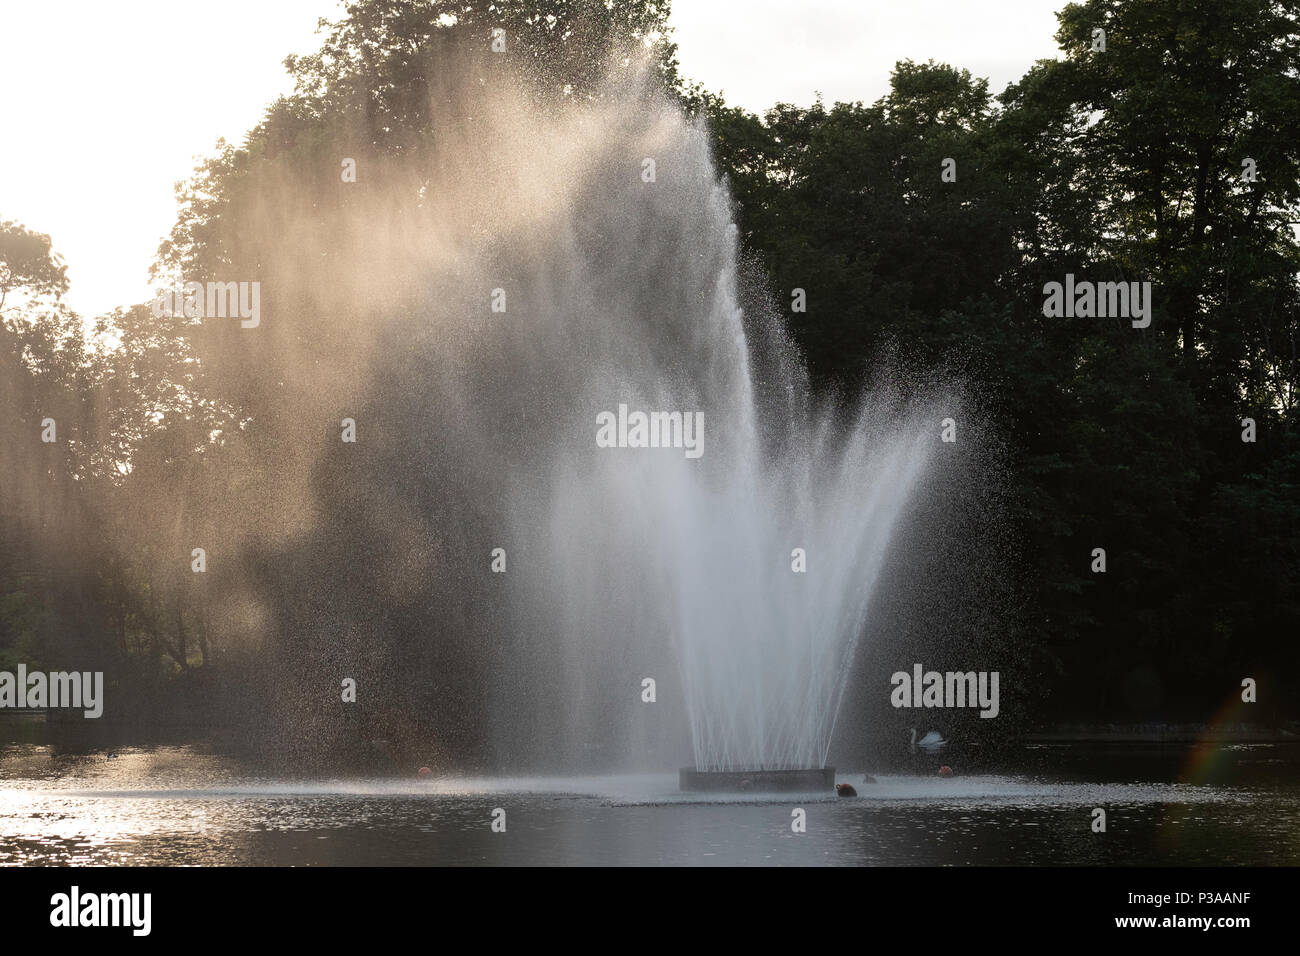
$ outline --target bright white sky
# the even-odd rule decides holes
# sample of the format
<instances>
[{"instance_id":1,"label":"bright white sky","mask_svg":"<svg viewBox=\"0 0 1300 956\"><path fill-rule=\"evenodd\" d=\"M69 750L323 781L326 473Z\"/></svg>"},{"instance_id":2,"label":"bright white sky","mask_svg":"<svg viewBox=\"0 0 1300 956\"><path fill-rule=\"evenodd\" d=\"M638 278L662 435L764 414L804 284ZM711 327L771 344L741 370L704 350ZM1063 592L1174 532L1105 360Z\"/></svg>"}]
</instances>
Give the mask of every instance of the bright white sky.
<instances>
[{"instance_id":1,"label":"bright white sky","mask_svg":"<svg viewBox=\"0 0 1300 956\"><path fill-rule=\"evenodd\" d=\"M282 58L316 49L316 20L338 15L340 0L0 0L0 84L5 108L0 116L0 216L49 234L69 265L69 304L87 316L148 299L147 268L174 219L173 183L188 176L196 156L210 153L218 136L237 143L275 97L289 89ZM776 101L809 104L819 90L826 100L874 101L887 90L889 72L899 59L944 61L990 79L994 93L1020 76L1035 60L1056 55L1054 14L1067 0L909 0L901 5L877 0L674 0L673 18L683 72L733 103L759 112Z\"/></svg>"}]
</instances>

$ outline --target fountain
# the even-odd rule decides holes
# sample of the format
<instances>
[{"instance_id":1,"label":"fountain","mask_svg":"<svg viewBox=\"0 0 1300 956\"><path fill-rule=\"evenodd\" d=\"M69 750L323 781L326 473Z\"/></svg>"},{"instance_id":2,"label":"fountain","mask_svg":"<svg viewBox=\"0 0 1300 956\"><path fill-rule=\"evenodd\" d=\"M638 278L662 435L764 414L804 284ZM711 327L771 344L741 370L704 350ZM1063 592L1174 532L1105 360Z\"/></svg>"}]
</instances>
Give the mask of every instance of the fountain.
<instances>
[{"instance_id":1,"label":"fountain","mask_svg":"<svg viewBox=\"0 0 1300 956\"><path fill-rule=\"evenodd\" d=\"M664 94L644 63L617 61L603 87L587 97L540 95L531 80L473 60L439 69L429 152L372 165L325 221L306 219L297 194L317 188L273 179L246 201L240 236L266 237L249 251L267 290L260 327L231 334L231 371L256 383L292 379L297 391L275 394L280 443L306 450L277 466L282 506L264 509L249 533L290 552L262 593L276 595L280 630L312 637L285 652L294 680L335 684L341 666L387 708L372 736L385 737L420 714L449 763L461 752L499 767L577 771L678 766L689 741L694 761L680 779L686 787L829 788L828 748L878 579L940 443L940 422L957 407L903 375L881 374L855 402L817 399L764 277L741 255L732 197L713 164L708 129ZM320 453L301 436L346 416L358 424L356 451ZM279 721L317 739L330 727L313 698L282 703ZM260 627L247 599L223 616ZM273 371L253 377L250 364L270 361ZM301 581L326 582L304 595Z\"/></svg>"},{"instance_id":2,"label":"fountain","mask_svg":"<svg viewBox=\"0 0 1300 956\"><path fill-rule=\"evenodd\" d=\"M841 698L895 529L924 477L943 414L897 387L878 386L853 407L817 404L778 311L743 268L730 195L714 169L706 129L657 96L620 87L603 108L616 110L581 151L585 168L569 206L547 227L565 239L563 271L527 267L528 282L545 286L548 304L528 321L576 343L565 404L552 409L556 447L517 474L509 494L510 540L530 541L529 563L545 569L523 601L525 620L535 622L560 604L557 632L572 670L561 678L577 736L603 728L621 703L600 693L645 675L617 671L653 659L649 648L675 663L679 682L671 694L687 714L695 764L680 771L682 789L831 790L835 780L827 759ZM627 408L704 419L702 448L628 447L608 440L610 423L628 418ZM656 179L645 182L643 157L655 159Z\"/></svg>"}]
</instances>

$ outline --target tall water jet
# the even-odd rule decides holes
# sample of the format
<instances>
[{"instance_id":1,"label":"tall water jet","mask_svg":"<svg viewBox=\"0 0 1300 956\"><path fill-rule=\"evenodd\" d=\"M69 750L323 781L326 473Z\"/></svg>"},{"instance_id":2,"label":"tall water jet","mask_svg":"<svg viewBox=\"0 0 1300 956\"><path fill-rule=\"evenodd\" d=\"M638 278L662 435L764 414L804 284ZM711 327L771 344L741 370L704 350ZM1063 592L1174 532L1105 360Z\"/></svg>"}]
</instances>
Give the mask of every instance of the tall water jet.
<instances>
[{"instance_id":1,"label":"tall water jet","mask_svg":"<svg viewBox=\"0 0 1300 956\"><path fill-rule=\"evenodd\" d=\"M633 58L615 58L606 83L586 96L557 96L491 61L449 50L429 97L433 137L367 162L364 176L336 196L324 193L307 162L270 159L231 201L240 231L228 254L264 284L263 321L255 336L228 329L206 356L211 377L262 404L258 441L275 450L272 498L229 535L254 553L252 580L224 582L222 618L254 632L293 635L278 646L282 669L305 687L336 682L339 667L371 690L378 735L421 721L449 764L461 754L502 767L579 768L676 764L687 745L702 772L824 768L855 650L871 611L873 590L952 409L904 378L882 379L854 404L817 401L776 307L741 257L731 198L712 161L705 123L690 119ZM695 447L601 447L601 422L645 412L694 429ZM312 697L276 697L280 724L317 739L332 728ZM362 437L353 449L319 441L319 423L353 418ZM322 135L322 165L348 153ZM647 678L657 687L652 708L643 693Z\"/></svg>"},{"instance_id":2,"label":"tall water jet","mask_svg":"<svg viewBox=\"0 0 1300 956\"><path fill-rule=\"evenodd\" d=\"M536 542L528 560L547 570L533 580L542 597L538 608L562 604L557 631L568 645L565 702L577 720L574 736L605 733L609 713L621 707L601 691L628 688L631 666L651 646L667 644L676 663L698 771L780 771L825 767L844 686L895 531L938 444L941 414L901 389L879 386L854 406L818 405L773 304L744 282L732 202L712 163L706 128L643 87L611 87L598 124L570 123L564 140L579 136L585 169L570 205L534 243L563 253L559 267L527 272L526 286L543 285L548 302L538 319L574 348L562 360L571 390L553 430L559 444L508 493L510 539ZM703 424L698 457L679 448L598 447L599 422L639 414L697 416ZM653 160L654 179L640 175Z\"/></svg>"}]
</instances>

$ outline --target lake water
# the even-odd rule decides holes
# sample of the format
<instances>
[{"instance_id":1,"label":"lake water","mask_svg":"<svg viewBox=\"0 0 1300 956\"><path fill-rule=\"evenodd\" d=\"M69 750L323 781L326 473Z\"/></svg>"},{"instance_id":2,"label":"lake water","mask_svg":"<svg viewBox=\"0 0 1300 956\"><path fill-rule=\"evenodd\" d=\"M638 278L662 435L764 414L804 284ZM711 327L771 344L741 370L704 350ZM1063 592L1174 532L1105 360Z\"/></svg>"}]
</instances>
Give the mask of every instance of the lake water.
<instances>
[{"instance_id":1,"label":"lake water","mask_svg":"<svg viewBox=\"0 0 1300 956\"><path fill-rule=\"evenodd\" d=\"M1073 772L1074 779L1049 779L1041 775L877 776L877 784L863 784L861 774L840 774L860 792L855 800L816 795L691 796L678 793L676 773L567 778L277 779L253 771L247 762L186 747L124 748L114 760L99 754L59 754L44 745L22 744L0 748L0 864L140 865L144 864L293 865L1003 865L1026 864L1159 865L1300 864L1300 785L1287 774L1264 775L1244 783L1105 782L1093 771ZM1092 809L1107 812L1107 833L1092 833ZM806 833L792 833L792 810L806 811ZM1295 766L1260 747L1257 763ZM492 832L493 810L505 809L506 832Z\"/></svg>"}]
</instances>

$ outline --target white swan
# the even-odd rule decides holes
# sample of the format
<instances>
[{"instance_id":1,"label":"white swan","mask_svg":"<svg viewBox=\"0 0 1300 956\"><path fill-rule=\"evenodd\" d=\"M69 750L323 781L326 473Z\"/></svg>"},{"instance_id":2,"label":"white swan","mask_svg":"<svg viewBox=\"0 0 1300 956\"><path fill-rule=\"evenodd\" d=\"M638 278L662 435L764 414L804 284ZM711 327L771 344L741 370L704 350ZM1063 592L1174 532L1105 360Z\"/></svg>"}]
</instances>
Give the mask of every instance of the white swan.
<instances>
[{"instance_id":1,"label":"white swan","mask_svg":"<svg viewBox=\"0 0 1300 956\"><path fill-rule=\"evenodd\" d=\"M910 752L914 754L918 753L918 747L927 754L933 755L939 753L948 743L937 731L931 730L918 741L916 728L911 728Z\"/></svg>"}]
</instances>

